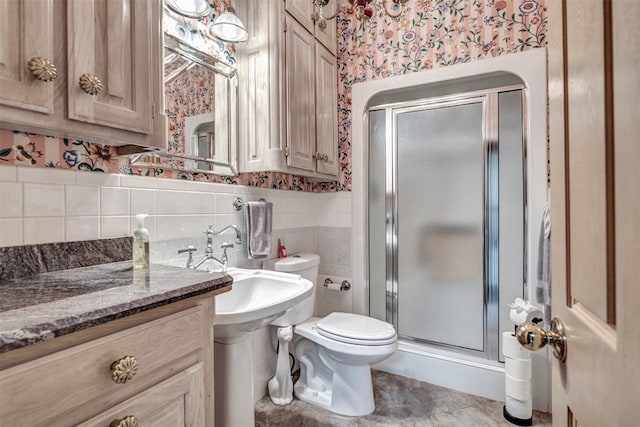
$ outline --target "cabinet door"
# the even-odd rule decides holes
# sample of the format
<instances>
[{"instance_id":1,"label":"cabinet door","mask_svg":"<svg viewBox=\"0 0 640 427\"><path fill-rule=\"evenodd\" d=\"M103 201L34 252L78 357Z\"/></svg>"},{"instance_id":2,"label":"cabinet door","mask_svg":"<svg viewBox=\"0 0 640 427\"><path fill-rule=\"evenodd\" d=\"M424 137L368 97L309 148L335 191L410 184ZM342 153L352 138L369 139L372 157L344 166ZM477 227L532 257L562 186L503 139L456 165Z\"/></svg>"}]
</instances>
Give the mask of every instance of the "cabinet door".
<instances>
[{"instance_id":1,"label":"cabinet door","mask_svg":"<svg viewBox=\"0 0 640 427\"><path fill-rule=\"evenodd\" d=\"M113 425L117 421L123 423L116 426L127 425L124 420L128 417L137 419L137 425L144 426L164 427L191 426L205 426L204 408L204 382L203 367L200 363L154 386L116 406L78 425L78 427L103 426Z\"/></svg>"},{"instance_id":2,"label":"cabinet door","mask_svg":"<svg viewBox=\"0 0 640 427\"><path fill-rule=\"evenodd\" d=\"M317 161L317 172L338 176L338 164L339 160L338 153L337 112L337 70L336 57L328 50L317 44L315 61L316 83L316 98L315 102L316 124L316 150L320 155Z\"/></svg>"},{"instance_id":3,"label":"cabinet door","mask_svg":"<svg viewBox=\"0 0 640 427\"><path fill-rule=\"evenodd\" d=\"M314 158L315 148L315 91L314 78L315 58L314 60L315 41L312 35L292 18L286 16L286 35L285 39L286 49L285 71L286 81L286 112L287 145L289 150L288 161L289 166L315 171L315 162Z\"/></svg>"},{"instance_id":4,"label":"cabinet door","mask_svg":"<svg viewBox=\"0 0 640 427\"><path fill-rule=\"evenodd\" d=\"M20 108L49 114L53 113L53 100L54 86L53 81L46 82L34 78L29 71L27 65L32 58L38 57L54 62L53 33L53 0L5 0L0 2L0 103Z\"/></svg>"},{"instance_id":5,"label":"cabinet door","mask_svg":"<svg viewBox=\"0 0 640 427\"><path fill-rule=\"evenodd\" d=\"M315 38L319 41L335 56L337 48L336 27L337 26L335 18L333 19L319 19L315 25ZM336 2L331 2L327 8L327 10L322 13L332 17L336 10L331 6L335 6Z\"/></svg>"},{"instance_id":6,"label":"cabinet door","mask_svg":"<svg viewBox=\"0 0 640 427\"><path fill-rule=\"evenodd\" d=\"M285 10L292 16L312 34L314 31L314 13L316 13L316 8L312 0L285 0Z\"/></svg>"},{"instance_id":7,"label":"cabinet door","mask_svg":"<svg viewBox=\"0 0 640 427\"><path fill-rule=\"evenodd\" d=\"M69 0L67 13L68 19L67 31L68 43L68 113L70 119L148 134L152 132L152 75L156 70L149 69L154 60L152 54L153 21L161 18L154 15L152 2L145 0ZM79 84L80 77L86 74L96 76L104 86L98 95L91 95L82 90Z\"/></svg>"},{"instance_id":8,"label":"cabinet door","mask_svg":"<svg viewBox=\"0 0 640 427\"><path fill-rule=\"evenodd\" d=\"M335 16L338 6L338 2L332 0L323 10L323 15L331 17L333 19L320 19L319 15L319 11L312 0L285 0L285 10L311 33L328 49L335 55L336 49L336 23Z\"/></svg>"}]
</instances>

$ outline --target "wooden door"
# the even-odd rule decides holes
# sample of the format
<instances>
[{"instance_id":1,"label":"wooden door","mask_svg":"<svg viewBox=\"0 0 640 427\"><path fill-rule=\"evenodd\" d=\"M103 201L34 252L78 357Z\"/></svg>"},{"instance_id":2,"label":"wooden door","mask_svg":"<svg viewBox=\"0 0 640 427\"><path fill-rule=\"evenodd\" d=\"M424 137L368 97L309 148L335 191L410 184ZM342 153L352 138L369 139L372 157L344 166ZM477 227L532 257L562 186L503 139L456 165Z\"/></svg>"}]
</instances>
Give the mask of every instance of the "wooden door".
<instances>
[{"instance_id":1,"label":"wooden door","mask_svg":"<svg viewBox=\"0 0 640 427\"><path fill-rule=\"evenodd\" d=\"M149 68L154 64L152 48L153 31L158 25L153 22L162 18L154 14L153 2L146 0L69 0L67 33L68 37L68 73L69 119L129 130L147 134L152 132L153 119L152 76L157 71ZM87 74L97 77L103 85L102 91L96 95L85 93L79 84L80 77Z\"/></svg>"},{"instance_id":2,"label":"wooden door","mask_svg":"<svg viewBox=\"0 0 640 427\"><path fill-rule=\"evenodd\" d=\"M0 103L28 110L49 114L53 113L54 81L44 81L34 78L28 68L29 61L33 58L42 58L55 64L54 51L53 0L5 0L0 2Z\"/></svg>"},{"instance_id":3,"label":"wooden door","mask_svg":"<svg viewBox=\"0 0 640 427\"><path fill-rule=\"evenodd\" d=\"M322 46L316 44L316 58L315 62L316 74L316 97L315 101L316 111L316 151L321 154L321 158L316 158L317 172L337 176L339 159L338 148L337 115L337 72L336 57Z\"/></svg>"},{"instance_id":4,"label":"wooden door","mask_svg":"<svg viewBox=\"0 0 640 427\"><path fill-rule=\"evenodd\" d=\"M568 349L566 362L552 361L553 407L554 426L638 426L637 408L640 398L640 321L637 317L640 295L640 118L638 111L640 58L640 34L635 29L640 21L640 3L635 0L556 0L547 2L549 17L549 76L552 222L552 312L566 325Z\"/></svg>"},{"instance_id":5,"label":"wooden door","mask_svg":"<svg viewBox=\"0 0 640 427\"><path fill-rule=\"evenodd\" d=\"M315 136L315 53L315 39L298 22L286 15L285 19L286 27L285 43L286 47L285 71L286 81L286 120L288 156L288 166L314 171L316 167L314 158L316 145Z\"/></svg>"}]
</instances>

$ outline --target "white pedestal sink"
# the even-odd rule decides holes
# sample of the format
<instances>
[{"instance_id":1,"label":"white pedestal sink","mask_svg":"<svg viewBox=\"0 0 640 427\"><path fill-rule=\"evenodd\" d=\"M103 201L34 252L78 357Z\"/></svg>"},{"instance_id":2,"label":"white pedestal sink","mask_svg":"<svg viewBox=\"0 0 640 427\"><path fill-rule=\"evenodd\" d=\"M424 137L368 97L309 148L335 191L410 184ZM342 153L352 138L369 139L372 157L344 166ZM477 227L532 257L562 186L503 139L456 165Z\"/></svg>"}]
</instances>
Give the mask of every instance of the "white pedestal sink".
<instances>
[{"instance_id":1,"label":"white pedestal sink","mask_svg":"<svg viewBox=\"0 0 640 427\"><path fill-rule=\"evenodd\" d=\"M225 427L253 427L255 423L253 397L253 349L251 343L252 332L267 325L284 314L289 309L310 296L313 291L313 284L301 276L262 270L246 270L233 268L227 271L234 279L231 291L215 297L214 347L215 353L215 416L216 426Z\"/></svg>"}]
</instances>

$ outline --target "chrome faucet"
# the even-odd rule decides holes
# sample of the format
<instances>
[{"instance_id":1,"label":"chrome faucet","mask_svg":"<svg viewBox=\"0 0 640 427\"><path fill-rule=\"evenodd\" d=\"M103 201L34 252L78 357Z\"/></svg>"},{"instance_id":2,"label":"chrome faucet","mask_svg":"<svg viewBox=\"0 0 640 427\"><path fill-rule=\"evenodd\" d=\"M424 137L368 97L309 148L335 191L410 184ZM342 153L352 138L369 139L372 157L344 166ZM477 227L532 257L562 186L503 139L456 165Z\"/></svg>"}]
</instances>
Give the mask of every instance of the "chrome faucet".
<instances>
[{"instance_id":1,"label":"chrome faucet","mask_svg":"<svg viewBox=\"0 0 640 427\"><path fill-rule=\"evenodd\" d=\"M238 226L232 224L223 228L223 229L217 232L213 230L213 226L210 225L205 233L207 236L207 243L204 256L201 260L194 264L191 255L194 250L192 247L178 251L181 253L189 251L189 258L187 261L187 268L196 269L208 260L212 260L222 267L222 273L227 271L228 262L227 249L235 247L234 245L226 242L221 245L223 252L221 259L216 258L213 254L214 253L213 246L213 237L224 233L226 230L231 229L235 230L236 236L236 243L240 244L242 243L240 230Z\"/></svg>"},{"instance_id":2,"label":"chrome faucet","mask_svg":"<svg viewBox=\"0 0 640 427\"><path fill-rule=\"evenodd\" d=\"M236 235L236 244L242 244L241 236L241 232L239 227L233 224L232 224L225 227L219 231L214 233L213 235L219 235L223 233L229 229L233 229L235 231ZM208 233L210 229L212 232L212 226L209 226L209 230L206 232Z\"/></svg>"}]
</instances>

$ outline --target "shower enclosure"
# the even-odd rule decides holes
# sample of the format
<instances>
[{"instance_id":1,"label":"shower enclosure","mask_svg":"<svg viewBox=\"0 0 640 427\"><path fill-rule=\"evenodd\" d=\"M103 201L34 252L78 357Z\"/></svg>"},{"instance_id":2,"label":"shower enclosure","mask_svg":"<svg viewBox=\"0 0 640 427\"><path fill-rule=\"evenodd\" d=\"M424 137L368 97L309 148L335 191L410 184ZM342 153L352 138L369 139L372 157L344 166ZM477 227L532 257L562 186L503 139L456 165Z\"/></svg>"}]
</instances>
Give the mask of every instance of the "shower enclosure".
<instances>
[{"instance_id":1,"label":"shower enclosure","mask_svg":"<svg viewBox=\"0 0 640 427\"><path fill-rule=\"evenodd\" d=\"M501 332L510 329L508 303L526 294L526 169L524 92L522 83L515 82L497 87L469 85L463 93L444 87L426 92L415 90L372 99L368 109L368 260L369 312L371 316L390 322L395 326L401 339L418 344L478 357L492 363L501 360Z\"/></svg>"}]
</instances>

